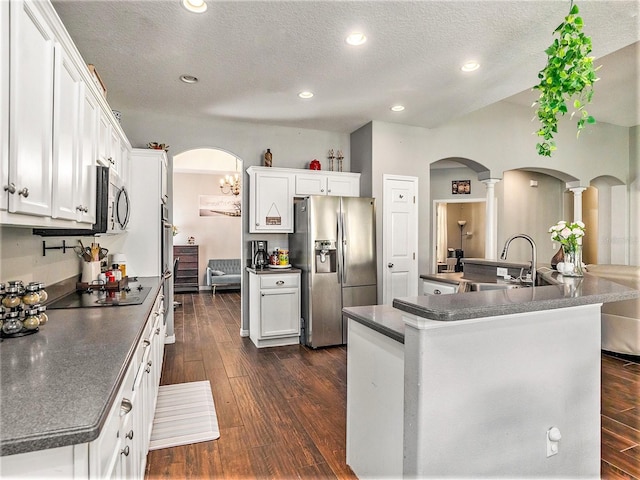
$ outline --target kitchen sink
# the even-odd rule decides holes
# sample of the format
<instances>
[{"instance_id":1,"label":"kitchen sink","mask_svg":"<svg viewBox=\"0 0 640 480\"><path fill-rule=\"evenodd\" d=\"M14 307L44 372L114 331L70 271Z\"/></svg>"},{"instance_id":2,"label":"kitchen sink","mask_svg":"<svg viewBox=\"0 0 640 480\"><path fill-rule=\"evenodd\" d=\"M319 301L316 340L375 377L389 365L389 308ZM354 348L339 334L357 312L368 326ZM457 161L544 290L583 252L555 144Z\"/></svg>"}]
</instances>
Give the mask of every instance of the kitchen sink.
<instances>
[{"instance_id":1,"label":"kitchen sink","mask_svg":"<svg viewBox=\"0 0 640 480\"><path fill-rule=\"evenodd\" d=\"M531 284L513 283L503 283L481 282L468 282L468 291L472 292L475 291L500 290L512 289L517 288L527 288L532 286Z\"/></svg>"}]
</instances>

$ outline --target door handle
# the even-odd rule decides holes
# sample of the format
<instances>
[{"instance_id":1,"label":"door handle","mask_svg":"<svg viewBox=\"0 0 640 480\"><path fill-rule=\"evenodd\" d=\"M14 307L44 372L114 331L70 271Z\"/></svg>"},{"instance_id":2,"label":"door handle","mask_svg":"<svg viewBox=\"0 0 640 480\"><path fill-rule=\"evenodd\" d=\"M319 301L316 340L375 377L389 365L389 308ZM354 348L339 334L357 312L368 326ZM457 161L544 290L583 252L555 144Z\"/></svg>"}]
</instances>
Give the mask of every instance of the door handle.
<instances>
[{"instance_id":1,"label":"door handle","mask_svg":"<svg viewBox=\"0 0 640 480\"><path fill-rule=\"evenodd\" d=\"M393 268L394 266L394 264L392 263L388 263L388 268Z\"/></svg>"}]
</instances>

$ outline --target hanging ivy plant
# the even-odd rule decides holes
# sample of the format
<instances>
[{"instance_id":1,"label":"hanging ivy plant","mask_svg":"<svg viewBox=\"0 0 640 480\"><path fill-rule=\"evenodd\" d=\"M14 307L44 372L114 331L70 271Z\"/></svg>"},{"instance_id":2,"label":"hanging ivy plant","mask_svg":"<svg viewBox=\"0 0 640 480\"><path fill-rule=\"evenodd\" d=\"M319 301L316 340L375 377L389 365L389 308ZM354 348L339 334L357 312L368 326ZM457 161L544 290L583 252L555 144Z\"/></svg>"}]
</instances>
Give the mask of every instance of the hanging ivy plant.
<instances>
[{"instance_id":1,"label":"hanging ivy plant","mask_svg":"<svg viewBox=\"0 0 640 480\"><path fill-rule=\"evenodd\" d=\"M568 112L567 103L572 103L574 110L571 117L578 113L577 136L586 124L595 123L595 119L583 108L592 100L594 82L598 80L595 72L599 69L593 67L593 57L589 56L592 49L591 38L582 32L583 22L577 5L573 5L572 0L569 14L553 33L558 36L545 52L548 58L547 66L537 74L540 83L533 88L540 91L539 99L533 104L537 107L537 115L542 127L535 133L544 139L536 145L538 154L542 156L550 156L556 148L553 138L557 131L558 115L564 115Z\"/></svg>"}]
</instances>

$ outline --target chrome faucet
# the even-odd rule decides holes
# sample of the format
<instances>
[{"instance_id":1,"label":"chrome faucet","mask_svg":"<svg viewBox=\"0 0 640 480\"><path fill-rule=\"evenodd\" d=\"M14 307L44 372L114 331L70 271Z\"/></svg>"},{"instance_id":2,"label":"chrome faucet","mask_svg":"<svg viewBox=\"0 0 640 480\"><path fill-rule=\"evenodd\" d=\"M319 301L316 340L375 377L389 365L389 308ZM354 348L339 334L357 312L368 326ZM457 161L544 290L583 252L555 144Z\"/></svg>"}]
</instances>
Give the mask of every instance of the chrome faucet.
<instances>
[{"instance_id":1,"label":"chrome faucet","mask_svg":"<svg viewBox=\"0 0 640 480\"><path fill-rule=\"evenodd\" d=\"M529 236L525 234L516 234L508 238L506 241L500 257L502 260L506 260L509 246L512 241L517 238L522 238L526 240L531 246L532 251L531 266L531 280L533 285L535 286L536 278L536 269L537 255L536 246L534 240Z\"/></svg>"}]
</instances>

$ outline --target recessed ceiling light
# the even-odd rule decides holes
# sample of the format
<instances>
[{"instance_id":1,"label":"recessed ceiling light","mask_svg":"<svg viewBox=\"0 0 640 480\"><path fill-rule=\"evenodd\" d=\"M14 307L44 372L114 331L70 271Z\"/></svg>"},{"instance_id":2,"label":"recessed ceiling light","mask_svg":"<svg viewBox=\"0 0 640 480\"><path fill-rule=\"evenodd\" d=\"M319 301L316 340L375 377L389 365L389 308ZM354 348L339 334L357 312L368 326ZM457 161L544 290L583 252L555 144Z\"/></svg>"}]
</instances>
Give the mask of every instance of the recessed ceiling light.
<instances>
[{"instance_id":1,"label":"recessed ceiling light","mask_svg":"<svg viewBox=\"0 0 640 480\"><path fill-rule=\"evenodd\" d=\"M303 99L308 99L313 97L314 95L312 92L308 91L303 91L299 93L298 96Z\"/></svg>"},{"instance_id":2,"label":"recessed ceiling light","mask_svg":"<svg viewBox=\"0 0 640 480\"><path fill-rule=\"evenodd\" d=\"M470 61L462 65L461 70L465 72L471 72L476 70L479 69L480 65L479 63L474 61Z\"/></svg>"},{"instance_id":3,"label":"recessed ceiling light","mask_svg":"<svg viewBox=\"0 0 640 480\"><path fill-rule=\"evenodd\" d=\"M353 46L357 46L361 45L365 43L367 39L365 35L363 33L359 32L354 32L350 34L349 34L346 39L346 43Z\"/></svg>"},{"instance_id":4,"label":"recessed ceiling light","mask_svg":"<svg viewBox=\"0 0 640 480\"><path fill-rule=\"evenodd\" d=\"M395 112L400 112L404 110L406 108L402 105L395 105L390 108L390 109Z\"/></svg>"},{"instance_id":5,"label":"recessed ceiling light","mask_svg":"<svg viewBox=\"0 0 640 480\"><path fill-rule=\"evenodd\" d=\"M204 0L182 0L182 4L184 8L191 12L198 13L204 13L207 9L207 5Z\"/></svg>"},{"instance_id":6,"label":"recessed ceiling light","mask_svg":"<svg viewBox=\"0 0 640 480\"><path fill-rule=\"evenodd\" d=\"M188 84L194 84L198 82L198 78L194 76L190 75L181 75L180 78L181 81Z\"/></svg>"}]
</instances>

